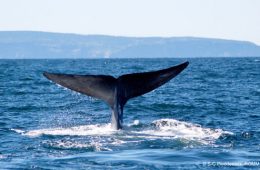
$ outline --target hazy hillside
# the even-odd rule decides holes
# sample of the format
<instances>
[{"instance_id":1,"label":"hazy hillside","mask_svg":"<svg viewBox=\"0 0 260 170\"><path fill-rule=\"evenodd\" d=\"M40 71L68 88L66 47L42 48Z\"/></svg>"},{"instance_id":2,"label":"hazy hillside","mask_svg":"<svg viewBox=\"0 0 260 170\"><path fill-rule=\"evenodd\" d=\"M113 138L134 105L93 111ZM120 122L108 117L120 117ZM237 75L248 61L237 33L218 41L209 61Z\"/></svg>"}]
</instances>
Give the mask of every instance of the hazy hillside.
<instances>
[{"instance_id":1,"label":"hazy hillside","mask_svg":"<svg viewBox=\"0 0 260 170\"><path fill-rule=\"evenodd\" d=\"M4 59L7 58L109 58L134 58L173 57L223 57L256 56L260 56L260 47L250 42L215 39L202 38L182 37L163 38L157 37L146 38L131 37L121 37L97 35L80 35L72 34L50 33L42 32L20 31L15 31L11 32L5 31L0 32L0 58Z\"/></svg>"}]
</instances>

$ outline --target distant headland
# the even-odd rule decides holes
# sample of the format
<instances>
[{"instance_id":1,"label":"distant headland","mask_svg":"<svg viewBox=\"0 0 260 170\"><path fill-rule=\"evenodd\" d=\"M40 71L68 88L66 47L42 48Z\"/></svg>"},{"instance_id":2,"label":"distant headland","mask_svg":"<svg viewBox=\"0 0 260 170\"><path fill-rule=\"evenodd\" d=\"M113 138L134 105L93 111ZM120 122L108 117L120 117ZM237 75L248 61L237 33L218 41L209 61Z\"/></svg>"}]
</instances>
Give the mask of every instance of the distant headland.
<instances>
[{"instance_id":1,"label":"distant headland","mask_svg":"<svg viewBox=\"0 0 260 170\"><path fill-rule=\"evenodd\" d=\"M125 37L117 36L95 35L83 35L73 34L55 33L28 31L0 31L0 59L25 59L75 58L182 58L205 57L260 57L260 46L257 45L251 42L219 39L192 37L171 37L167 38L159 37Z\"/></svg>"}]
</instances>

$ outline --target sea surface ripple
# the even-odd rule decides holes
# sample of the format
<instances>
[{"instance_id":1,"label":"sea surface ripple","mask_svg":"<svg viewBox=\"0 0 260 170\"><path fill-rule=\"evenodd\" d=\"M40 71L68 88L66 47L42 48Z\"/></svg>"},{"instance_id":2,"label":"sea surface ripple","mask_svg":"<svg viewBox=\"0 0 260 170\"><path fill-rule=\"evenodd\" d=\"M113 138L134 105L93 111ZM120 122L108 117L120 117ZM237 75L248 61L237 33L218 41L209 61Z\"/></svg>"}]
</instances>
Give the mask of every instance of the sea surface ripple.
<instances>
[{"instance_id":1,"label":"sea surface ripple","mask_svg":"<svg viewBox=\"0 0 260 170\"><path fill-rule=\"evenodd\" d=\"M195 168L208 169L225 169L232 168L237 169L260 168L260 58L195 58L193 59L84 59L36 60L0 60L0 169L183 169L191 169ZM191 62L188 68L175 78L163 86L149 93L131 100L126 104L124 112L124 129L116 131L110 128L111 113L109 107L101 101L66 89L56 85L48 80L42 75L43 71L80 74L109 74L116 77L123 74L156 70L176 65L187 60Z\"/></svg>"}]
</instances>

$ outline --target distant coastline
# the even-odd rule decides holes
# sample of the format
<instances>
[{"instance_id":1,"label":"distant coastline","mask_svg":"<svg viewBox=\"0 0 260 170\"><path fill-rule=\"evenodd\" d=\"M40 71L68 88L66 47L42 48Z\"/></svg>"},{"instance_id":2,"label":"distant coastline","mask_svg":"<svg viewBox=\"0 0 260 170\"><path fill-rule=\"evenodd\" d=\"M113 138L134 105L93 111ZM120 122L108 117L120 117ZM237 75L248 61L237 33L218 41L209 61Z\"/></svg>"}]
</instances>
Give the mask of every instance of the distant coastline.
<instances>
[{"instance_id":1,"label":"distant coastline","mask_svg":"<svg viewBox=\"0 0 260 170\"><path fill-rule=\"evenodd\" d=\"M260 57L260 46L248 41L240 41L219 39L192 37L171 37L167 38L161 37L125 37L117 36L95 35L85 35L73 34L55 33L28 31L0 31L0 59L86 59L115 58L178 58L223 57Z\"/></svg>"}]
</instances>

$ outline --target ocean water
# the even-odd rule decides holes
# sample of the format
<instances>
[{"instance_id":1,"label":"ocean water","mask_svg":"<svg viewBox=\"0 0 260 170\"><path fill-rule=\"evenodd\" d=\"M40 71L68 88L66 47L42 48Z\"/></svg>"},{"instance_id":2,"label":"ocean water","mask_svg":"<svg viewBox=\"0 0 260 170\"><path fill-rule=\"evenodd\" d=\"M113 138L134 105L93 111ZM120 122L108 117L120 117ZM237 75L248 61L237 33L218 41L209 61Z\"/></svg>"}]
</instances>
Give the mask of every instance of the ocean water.
<instances>
[{"instance_id":1,"label":"ocean water","mask_svg":"<svg viewBox=\"0 0 260 170\"><path fill-rule=\"evenodd\" d=\"M249 168L260 169L260 58L196 58L194 59L133 59L45 60L0 60L0 169L193 169L197 168L206 169L245 169ZM149 71L160 69L178 64L187 60L190 61L190 65L182 73L165 85L149 93L131 100L126 104L124 112L124 129L116 131L110 128L111 113L107 105L101 101L66 89L51 82L42 75L42 71L82 74L109 74L115 76L128 73Z\"/></svg>"}]
</instances>

